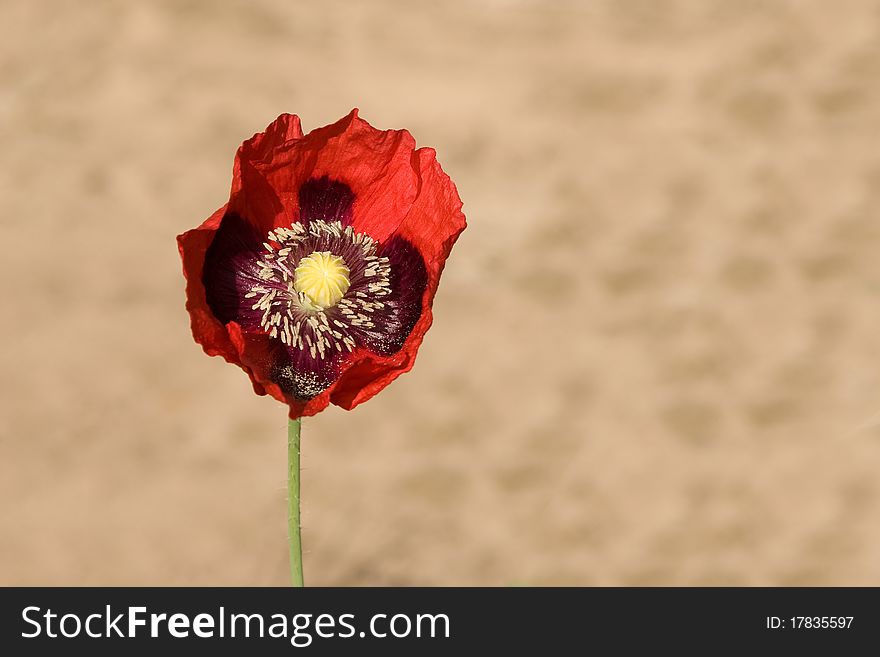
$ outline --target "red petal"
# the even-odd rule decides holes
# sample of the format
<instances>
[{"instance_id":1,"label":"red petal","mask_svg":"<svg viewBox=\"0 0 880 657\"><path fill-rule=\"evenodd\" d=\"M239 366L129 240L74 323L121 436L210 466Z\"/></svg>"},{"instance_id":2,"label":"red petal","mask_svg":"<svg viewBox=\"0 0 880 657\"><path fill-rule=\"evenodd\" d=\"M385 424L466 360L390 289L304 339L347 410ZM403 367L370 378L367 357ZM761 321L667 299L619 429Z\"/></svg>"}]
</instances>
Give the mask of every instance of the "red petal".
<instances>
[{"instance_id":1,"label":"red petal","mask_svg":"<svg viewBox=\"0 0 880 657\"><path fill-rule=\"evenodd\" d=\"M340 378L332 388L331 399L333 403L349 410L371 398L396 378L413 367L419 346L432 323L432 303L445 262L458 236L466 227L466 220L461 210L462 204L456 188L449 176L444 173L436 159L434 149L423 148L415 152L421 179L420 192L396 234L409 240L419 251L424 259L428 275L428 284L423 297L422 314L400 351L392 357L384 358L370 354L363 360L352 365Z\"/></svg>"},{"instance_id":2,"label":"red petal","mask_svg":"<svg viewBox=\"0 0 880 657\"><path fill-rule=\"evenodd\" d=\"M229 337L223 324L216 319L208 306L202 279L206 253L226 211L226 205L218 210L198 227L177 236L178 248L182 259L183 271L186 281L186 307L191 319L191 326L194 338L203 348L206 353L211 356L220 355L230 362L237 362L236 350Z\"/></svg>"},{"instance_id":3,"label":"red petal","mask_svg":"<svg viewBox=\"0 0 880 657\"><path fill-rule=\"evenodd\" d=\"M413 243L424 257L429 276L429 289L428 304L432 300L446 260L457 238L466 227L466 220L462 210L462 203L455 185L436 160L436 154L433 148L421 148L415 152L421 183L420 193L396 233Z\"/></svg>"},{"instance_id":4,"label":"red petal","mask_svg":"<svg viewBox=\"0 0 880 657\"><path fill-rule=\"evenodd\" d=\"M297 115L287 114L282 114L261 133L257 133L248 140L242 143L236 158L236 165L240 159L249 161L262 160L267 162L272 160L273 150L278 147L299 139L303 137L300 120Z\"/></svg>"},{"instance_id":5,"label":"red petal","mask_svg":"<svg viewBox=\"0 0 880 657\"><path fill-rule=\"evenodd\" d=\"M261 171L266 168L274 166L283 152L303 138L299 116L283 113L261 133L256 134L241 145L235 156L229 209L240 214L256 226L263 235L278 226L289 225L293 219L289 206L290 198L289 194L283 197L285 191L271 183ZM287 175L303 168L302 163L291 162Z\"/></svg>"},{"instance_id":6,"label":"red petal","mask_svg":"<svg viewBox=\"0 0 880 657\"><path fill-rule=\"evenodd\" d=\"M314 130L300 139L296 130L279 137L280 130L271 126L272 138L255 139L255 146L242 147L237 155L230 208L249 218L267 232L274 227L288 225L299 218L298 196L301 186L309 179L325 176L349 185L356 199L353 224L358 232L365 232L381 242L394 232L406 215L418 192L418 175L413 166L414 139L407 130L377 130L358 117L356 108L350 114L333 124Z\"/></svg>"},{"instance_id":7,"label":"red petal","mask_svg":"<svg viewBox=\"0 0 880 657\"><path fill-rule=\"evenodd\" d=\"M244 333L236 322L229 322L227 326L229 338L236 351L236 358L233 362L238 365L249 375L255 392L259 395L269 395L279 401L284 402L288 401L278 385L269 379L269 373L271 369L271 362L266 354L272 347L266 343L269 339L266 335L258 336Z\"/></svg>"},{"instance_id":8,"label":"red petal","mask_svg":"<svg viewBox=\"0 0 880 657\"><path fill-rule=\"evenodd\" d=\"M412 158L416 142L407 130L377 130L358 116L356 108L346 117L332 126L317 156L311 175L317 177L326 175L348 184L355 195L353 226L357 232L364 232L380 242L388 238L400 224L418 194L418 176L413 167Z\"/></svg>"}]
</instances>

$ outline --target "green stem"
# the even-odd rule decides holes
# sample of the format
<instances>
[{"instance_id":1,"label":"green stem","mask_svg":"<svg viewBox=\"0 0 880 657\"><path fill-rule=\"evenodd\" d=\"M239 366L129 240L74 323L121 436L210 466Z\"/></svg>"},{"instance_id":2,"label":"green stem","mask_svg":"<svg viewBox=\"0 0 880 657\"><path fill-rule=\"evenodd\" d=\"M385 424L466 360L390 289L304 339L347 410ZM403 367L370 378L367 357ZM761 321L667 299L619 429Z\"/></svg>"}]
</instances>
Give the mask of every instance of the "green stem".
<instances>
[{"instance_id":1,"label":"green stem","mask_svg":"<svg viewBox=\"0 0 880 657\"><path fill-rule=\"evenodd\" d=\"M289 420L288 431L288 515L290 566L292 585L296 587L304 587L303 576L300 520L300 444L301 420L299 419Z\"/></svg>"}]
</instances>

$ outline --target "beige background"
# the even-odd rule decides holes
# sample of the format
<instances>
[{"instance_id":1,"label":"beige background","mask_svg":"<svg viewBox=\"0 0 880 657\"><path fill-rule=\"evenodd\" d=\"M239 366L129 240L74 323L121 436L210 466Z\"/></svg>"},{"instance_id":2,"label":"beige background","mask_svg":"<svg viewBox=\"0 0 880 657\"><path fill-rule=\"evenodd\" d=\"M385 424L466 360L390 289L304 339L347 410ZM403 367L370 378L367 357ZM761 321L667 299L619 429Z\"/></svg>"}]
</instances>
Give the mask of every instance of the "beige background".
<instances>
[{"instance_id":1,"label":"beige background","mask_svg":"<svg viewBox=\"0 0 880 657\"><path fill-rule=\"evenodd\" d=\"M352 414L334 408L304 423L304 529L306 583L372 585L880 584L880 23L880 3L867 1L367 2L19 2L0 4L0 183L2 318L0 437L0 584L285 584L285 411L275 401L254 396L242 372L202 353L190 337L174 235L199 223L227 199L235 147L283 111L299 113L307 130L336 120L356 105L377 128L409 127L420 145L432 145L461 192L470 225L452 254L436 302L436 320L413 371Z\"/></svg>"}]
</instances>

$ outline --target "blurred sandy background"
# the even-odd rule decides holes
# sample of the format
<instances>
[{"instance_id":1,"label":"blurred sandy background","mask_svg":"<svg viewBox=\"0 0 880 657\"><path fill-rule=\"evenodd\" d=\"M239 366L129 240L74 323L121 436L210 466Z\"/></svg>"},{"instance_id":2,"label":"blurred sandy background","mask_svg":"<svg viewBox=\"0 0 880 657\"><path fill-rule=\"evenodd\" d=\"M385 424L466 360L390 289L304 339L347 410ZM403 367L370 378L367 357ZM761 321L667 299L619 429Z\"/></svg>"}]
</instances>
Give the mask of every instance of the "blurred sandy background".
<instances>
[{"instance_id":1,"label":"blurred sandy background","mask_svg":"<svg viewBox=\"0 0 880 657\"><path fill-rule=\"evenodd\" d=\"M355 106L378 128L409 127L420 145L432 145L461 192L470 225L452 254L436 302L436 319L413 372L352 414L334 408L304 423L304 534L307 583L366 585L880 584L880 3L867 1L369 2L19 2L0 4L0 192L2 307L0 364L0 584L286 584L285 410L252 394L244 373L202 353L190 336L174 235L200 222L227 199L236 146L283 111L299 113L307 130L336 120Z\"/></svg>"}]
</instances>

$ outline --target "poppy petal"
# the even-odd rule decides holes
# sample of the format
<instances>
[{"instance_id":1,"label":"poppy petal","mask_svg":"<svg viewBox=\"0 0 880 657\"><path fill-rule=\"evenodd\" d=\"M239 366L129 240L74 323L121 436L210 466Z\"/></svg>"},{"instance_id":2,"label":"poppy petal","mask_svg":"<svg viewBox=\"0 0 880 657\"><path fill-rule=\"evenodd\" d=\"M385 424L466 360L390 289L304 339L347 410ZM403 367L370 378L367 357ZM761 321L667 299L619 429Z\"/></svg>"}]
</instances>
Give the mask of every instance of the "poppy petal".
<instances>
[{"instance_id":1,"label":"poppy petal","mask_svg":"<svg viewBox=\"0 0 880 657\"><path fill-rule=\"evenodd\" d=\"M281 115L262 132L254 135L249 139L243 142L236 157L236 161L241 160L251 161L256 160L271 161L273 150L278 147L299 139L303 137L300 118L296 115L286 113Z\"/></svg>"},{"instance_id":2,"label":"poppy petal","mask_svg":"<svg viewBox=\"0 0 880 657\"><path fill-rule=\"evenodd\" d=\"M466 220L462 210L462 203L455 185L436 160L436 152L431 148L421 148L413 154L420 173L420 188L418 197L397 230L397 234L411 242L424 257L429 275L429 287L432 287L429 303L435 291L446 260L457 238L466 227Z\"/></svg>"},{"instance_id":3,"label":"poppy petal","mask_svg":"<svg viewBox=\"0 0 880 657\"><path fill-rule=\"evenodd\" d=\"M231 342L223 325L216 317L207 303L206 292L203 283L203 272L205 261L205 255L226 212L226 205L196 228L185 232L177 237L178 249L182 259L183 271L186 281L186 308L190 316L192 333L196 341L201 344L208 355L224 357L227 361L236 362L236 349Z\"/></svg>"},{"instance_id":4,"label":"poppy petal","mask_svg":"<svg viewBox=\"0 0 880 657\"><path fill-rule=\"evenodd\" d=\"M427 283L427 274L423 258L411 243L400 237L394 236L379 248L379 256L388 257L391 271L390 282L391 294L383 299L387 311L373 314L377 327L371 331L354 331L361 343L375 353L385 356L393 354L400 350L416 323L422 312L422 299Z\"/></svg>"},{"instance_id":5,"label":"poppy petal","mask_svg":"<svg viewBox=\"0 0 880 657\"><path fill-rule=\"evenodd\" d=\"M305 215L299 204L300 190L307 181L325 177L346 184L356 200L357 210L350 219L358 232L365 232L378 241L386 240L404 219L418 192L418 172L414 169L412 157L416 143L407 130L377 130L358 117L356 109L335 123L315 130L303 137L296 137L272 124L267 130L268 136L256 142L257 146L242 147L238 152L230 207L267 231L275 227L287 225ZM344 208L344 202L335 206L335 200L323 209Z\"/></svg>"},{"instance_id":6,"label":"poppy petal","mask_svg":"<svg viewBox=\"0 0 880 657\"><path fill-rule=\"evenodd\" d=\"M312 220L319 220L327 222L339 221L344 226L350 225L352 218L352 208L355 198L351 188L346 184L336 180L332 180L329 176L323 176L319 178L311 178L300 187L298 195L300 222L307 226Z\"/></svg>"},{"instance_id":7,"label":"poppy petal","mask_svg":"<svg viewBox=\"0 0 880 657\"><path fill-rule=\"evenodd\" d=\"M217 319L224 323L236 321L246 330L259 330L260 311L251 310L244 296L259 279L259 252L263 241L253 226L236 213L228 213L224 217L204 257L203 278L207 303Z\"/></svg>"},{"instance_id":8,"label":"poppy petal","mask_svg":"<svg viewBox=\"0 0 880 657\"><path fill-rule=\"evenodd\" d=\"M295 347L287 349L287 358L277 362L279 363L273 371L272 377L286 394L297 400L308 401L319 395L331 386L338 378L342 363L347 359L348 354L334 354L324 358L312 356L308 350L300 350Z\"/></svg>"},{"instance_id":9,"label":"poppy petal","mask_svg":"<svg viewBox=\"0 0 880 657\"><path fill-rule=\"evenodd\" d=\"M423 258L427 280L421 303L421 312L400 350L388 358L367 357L349 367L334 386L330 401L349 410L371 398L396 378L413 367L418 349L433 320L431 307L446 259L459 235L466 228L466 219L461 211L462 203L454 184L438 164L434 149L423 148L414 152L413 158L420 173L419 194L396 233L396 237L404 240L395 244L410 244ZM391 249L392 239L387 248Z\"/></svg>"},{"instance_id":10,"label":"poppy petal","mask_svg":"<svg viewBox=\"0 0 880 657\"><path fill-rule=\"evenodd\" d=\"M380 243L387 239L403 221L418 192L418 174L413 166L412 157L415 147L415 140L407 130L378 130L359 117L357 108L336 124L338 132L331 133L317 155L311 177L318 177L326 175L337 178L349 185L357 199L357 212L352 224L358 232L365 232Z\"/></svg>"},{"instance_id":11,"label":"poppy petal","mask_svg":"<svg viewBox=\"0 0 880 657\"><path fill-rule=\"evenodd\" d=\"M303 136L299 117L291 114L282 114L266 128L264 132L256 134L241 145L236 154L233 167L233 179L229 205L229 209L244 217L258 228L258 232L264 235L282 222L286 213L277 189L268 181L257 166L258 163L264 166L272 162L278 149L300 140Z\"/></svg>"}]
</instances>

